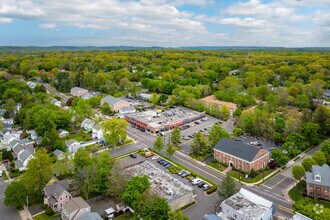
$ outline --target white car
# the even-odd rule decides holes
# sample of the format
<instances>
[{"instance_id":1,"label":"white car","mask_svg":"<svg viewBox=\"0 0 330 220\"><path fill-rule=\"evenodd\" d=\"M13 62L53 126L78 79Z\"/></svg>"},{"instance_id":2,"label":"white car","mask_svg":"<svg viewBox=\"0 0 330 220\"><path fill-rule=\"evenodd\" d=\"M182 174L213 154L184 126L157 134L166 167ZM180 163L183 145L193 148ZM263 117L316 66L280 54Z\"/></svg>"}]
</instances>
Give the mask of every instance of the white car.
<instances>
[{"instance_id":1,"label":"white car","mask_svg":"<svg viewBox=\"0 0 330 220\"><path fill-rule=\"evenodd\" d=\"M155 160L156 160L160 157L157 156L154 156L150 159Z\"/></svg>"},{"instance_id":2,"label":"white car","mask_svg":"<svg viewBox=\"0 0 330 220\"><path fill-rule=\"evenodd\" d=\"M192 185L196 185L202 182L203 181L199 178L196 178L191 181Z\"/></svg>"},{"instance_id":3,"label":"white car","mask_svg":"<svg viewBox=\"0 0 330 220\"><path fill-rule=\"evenodd\" d=\"M0 169L0 177L2 177L2 171Z\"/></svg>"}]
</instances>

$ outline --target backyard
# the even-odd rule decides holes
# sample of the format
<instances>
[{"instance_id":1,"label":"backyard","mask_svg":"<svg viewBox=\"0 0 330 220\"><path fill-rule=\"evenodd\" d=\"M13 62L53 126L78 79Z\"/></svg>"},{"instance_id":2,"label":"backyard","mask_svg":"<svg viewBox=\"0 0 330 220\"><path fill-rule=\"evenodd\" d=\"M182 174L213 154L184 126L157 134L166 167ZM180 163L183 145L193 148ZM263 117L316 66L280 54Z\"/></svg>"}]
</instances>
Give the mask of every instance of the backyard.
<instances>
[{"instance_id":1,"label":"backyard","mask_svg":"<svg viewBox=\"0 0 330 220\"><path fill-rule=\"evenodd\" d=\"M56 213L54 214L55 215L49 216L44 213L42 213L32 218L35 220L51 220L60 219L60 213Z\"/></svg>"},{"instance_id":2,"label":"backyard","mask_svg":"<svg viewBox=\"0 0 330 220\"><path fill-rule=\"evenodd\" d=\"M88 141L92 139L90 133L87 133L82 130L79 132L74 134L70 134L67 138L68 139L73 139L78 141L79 142L84 141Z\"/></svg>"}]
</instances>

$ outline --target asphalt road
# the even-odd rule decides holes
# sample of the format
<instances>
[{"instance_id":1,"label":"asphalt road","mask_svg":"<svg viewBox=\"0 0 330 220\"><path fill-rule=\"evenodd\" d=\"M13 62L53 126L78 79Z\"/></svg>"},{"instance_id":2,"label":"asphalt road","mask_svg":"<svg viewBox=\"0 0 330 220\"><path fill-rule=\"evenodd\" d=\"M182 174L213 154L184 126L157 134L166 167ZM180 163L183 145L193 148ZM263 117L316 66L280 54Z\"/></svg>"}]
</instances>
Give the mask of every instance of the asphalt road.
<instances>
[{"instance_id":1,"label":"asphalt road","mask_svg":"<svg viewBox=\"0 0 330 220\"><path fill-rule=\"evenodd\" d=\"M5 190L8 185L8 183L4 183L2 178L0 178L0 219L3 220L20 220L20 216L18 212L15 208L5 206L3 203L4 203L4 194Z\"/></svg>"}]
</instances>

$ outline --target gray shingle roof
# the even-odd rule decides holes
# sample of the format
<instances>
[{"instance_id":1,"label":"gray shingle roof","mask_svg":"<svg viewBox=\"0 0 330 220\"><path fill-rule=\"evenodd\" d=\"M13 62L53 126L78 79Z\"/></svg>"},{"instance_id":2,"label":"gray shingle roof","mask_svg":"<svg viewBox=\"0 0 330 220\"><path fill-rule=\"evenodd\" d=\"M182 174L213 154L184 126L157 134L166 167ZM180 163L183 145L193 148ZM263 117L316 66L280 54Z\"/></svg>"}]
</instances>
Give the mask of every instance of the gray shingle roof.
<instances>
[{"instance_id":1,"label":"gray shingle roof","mask_svg":"<svg viewBox=\"0 0 330 220\"><path fill-rule=\"evenodd\" d=\"M128 106L130 107L126 107L120 110L122 112L127 112L136 111L136 108L132 105Z\"/></svg>"},{"instance_id":2,"label":"gray shingle roof","mask_svg":"<svg viewBox=\"0 0 330 220\"><path fill-rule=\"evenodd\" d=\"M103 219L98 213L94 212L90 212L83 214L80 218L79 216L79 220L103 220Z\"/></svg>"},{"instance_id":3,"label":"gray shingle roof","mask_svg":"<svg viewBox=\"0 0 330 220\"><path fill-rule=\"evenodd\" d=\"M17 160L13 163L15 163L15 168L19 169L19 168L23 167L23 163L19 160Z\"/></svg>"},{"instance_id":4,"label":"gray shingle roof","mask_svg":"<svg viewBox=\"0 0 330 220\"><path fill-rule=\"evenodd\" d=\"M76 197L74 198L73 198L67 203L62 206L68 211L69 215L70 214L77 211L81 209L90 207L90 205L84 200L80 197Z\"/></svg>"},{"instance_id":5,"label":"gray shingle roof","mask_svg":"<svg viewBox=\"0 0 330 220\"><path fill-rule=\"evenodd\" d=\"M226 138L222 138L215 146L214 149L221 151L227 154L229 154L247 161L252 162L255 157L258 153L260 149L256 147L251 146L243 143L239 141L234 141L230 139Z\"/></svg>"},{"instance_id":6,"label":"gray shingle roof","mask_svg":"<svg viewBox=\"0 0 330 220\"><path fill-rule=\"evenodd\" d=\"M68 180L61 180L63 181L56 182L51 185L45 187L45 196L54 198L57 202L59 200L57 199L61 196L64 191L68 191L69 187L69 185Z\"/></svg>"},{"instance_id":7,"label":"gray shingle roof","mask_svg":"<svg viewBox=\"0 0 330 220\"><path fill-rule=\"evenodd\" d=\"M101 99L101 103L107 102L110 106L114 105L115 104L121 100L121 99L113 97L114 96L107 96Z\"/></svg>"},{"instance_id":8,"label":"gray shingle roof","mask_svg":"<svg viewBox=\"0 0 330 220\"><path fill-rule=\"evenodd\" d=\"M312 168L312 172L306 172L306 182L308 183L320 185L325 186L330 186L330 170L329 166L325 164L326 165L320 166L313 165ZM314 176L314 175L319 174L321 177L321 181L319 182L315 181Z\"/></svg>"},{"instance_id":9,"label":"gray shingle roof","mask_svg":"<svg viewBox=\"0 0 330 220\"><path fill-rule=\"evenodd\" d=\"M54 152L54 156L56 157L62 154L63 152L63 151L56 149Z\"/></svg>"},{"instance_id":10,"label":"gray shingle roof","mask_svg":"<svg viewBox=\"0 0 330 220\"><path fill-rule=\"evenodd\" d=\"M33 151L30 149L25 149L20 155L20 159L22 162L27 161L25 160L33 154Z\"/></svg>"}]
</instances>

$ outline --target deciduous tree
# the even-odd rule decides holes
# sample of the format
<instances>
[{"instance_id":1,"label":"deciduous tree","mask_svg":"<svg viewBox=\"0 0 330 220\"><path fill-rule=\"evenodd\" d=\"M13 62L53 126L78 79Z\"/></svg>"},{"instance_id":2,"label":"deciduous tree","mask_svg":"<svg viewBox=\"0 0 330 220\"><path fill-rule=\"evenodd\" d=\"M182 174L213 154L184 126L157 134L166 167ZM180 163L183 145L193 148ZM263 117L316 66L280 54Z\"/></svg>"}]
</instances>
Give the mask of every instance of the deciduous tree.
<instances>
[{"instance_id":1,"label":"deciduous tree","mask_svg":"<svg viewBox=\"0 0 330 220\"><path fill-rule=\"evenodd\" d=\"M300 165L294 165L292 168L292 174L294 178L300 181L303 176L305 175L305 171L306 172L304 167Z\"/></svg>"},{"instance_id":2,"label":"deciduous tree","mask_svg":"<svg viewBox=\"0 0 330 220\"><path fill-rule=\"evenodd\" d=\"M10 184L7 187L5 191L4 204L7 206L16 207L14 208L19 209L23 208L24 204L25 204L26 198L28 194L27 193L26 185L21 181L15 181Z\"/></svg>"},{"instance_id":3,"label":"deciduous tree","mask_svg":"<svg viewBox=\"0 0 330 220\"><path fill-rule=\"evenodd\" d=\"M158 152L163 150L164 148L164 141L162 137L161 136L157 136L157 137L154 143L154 150L158 151Z\"/></svg>"},{"instance_id":4,"label":"deciduous tree","mask_svg":"<svg viewBox=\"0 0 330 220\"><path fill-rule=\"evenodd\" d=\"M221 125L216 124L211 127L209 137L209 142L211 146L212 147L216 145L222 138L227 137L225 138L230 138L230 134L225 130L223 129Z\"/></svg>"},{"instance_id":5,"label":"deciduous tree","mask_svg":"<svg viewBox=\"0 0 330 220\"><path fill-rule=\"evenodd\" d=\"M314 153L312 157L318 165L322 165L326 163L326 159L325 155L322 151L318 151Z\"/></svg>"},{"instance_id":6,"label":"deciduous tree","mask_svg":"<svg viewBox=\"0 0 330 220\"><path fill-rule=\"evenodd\" d=\"M108 120L102 124L103 131L105 140L109 145L114 147L120 145L120 144L124 144L127 138L127 132L126 132L128 124L125 120L118 118L113 118L109 120Z\"/></svg>"},{"instance_id":7,"label":"deciduous tree","mask_svg":"<svg viewBox=\"0 0 330 220\"><path fill-rule=\"evenodd\" d=\"M181 139L181 129L180 131L179 127L175 127L172 132L171 137L171 142L176 146L180 143Z\"/></svg>"},{"instance_id":8,"label":"deciduous tree","mask_svg":"<svg viewBox=\"0 0 330 220\"><path fill-rule=\"evenodd\" d=\"M175 149L172 143L170 143L167 147L166 151L169 157L173 156L175 152Z\"/></svg>"}]
</instances>

